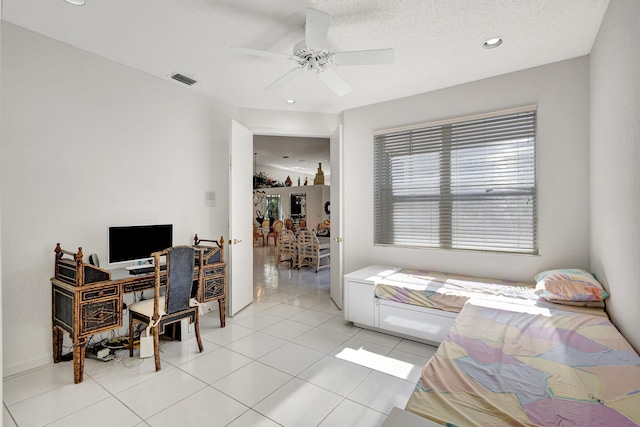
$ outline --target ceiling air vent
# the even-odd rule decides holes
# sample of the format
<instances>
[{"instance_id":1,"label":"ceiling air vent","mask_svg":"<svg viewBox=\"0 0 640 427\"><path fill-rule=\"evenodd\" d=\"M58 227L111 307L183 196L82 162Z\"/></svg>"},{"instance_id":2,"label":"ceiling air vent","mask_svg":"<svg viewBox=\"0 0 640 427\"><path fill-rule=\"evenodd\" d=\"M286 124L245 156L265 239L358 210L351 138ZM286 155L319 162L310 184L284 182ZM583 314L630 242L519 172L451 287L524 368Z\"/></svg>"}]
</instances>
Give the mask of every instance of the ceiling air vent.
<instances>
[{"instance_id":1,"label":"ceiling air vent","mask_svg":"<svg viewBox=\"0 0 640 427\"><path fill-rule=\"evenodd\" d=\"M185 84L190 86L196 83L197 83L197 81L178 73L171 75L171 78Z\"/></svg>"}]
</instances>

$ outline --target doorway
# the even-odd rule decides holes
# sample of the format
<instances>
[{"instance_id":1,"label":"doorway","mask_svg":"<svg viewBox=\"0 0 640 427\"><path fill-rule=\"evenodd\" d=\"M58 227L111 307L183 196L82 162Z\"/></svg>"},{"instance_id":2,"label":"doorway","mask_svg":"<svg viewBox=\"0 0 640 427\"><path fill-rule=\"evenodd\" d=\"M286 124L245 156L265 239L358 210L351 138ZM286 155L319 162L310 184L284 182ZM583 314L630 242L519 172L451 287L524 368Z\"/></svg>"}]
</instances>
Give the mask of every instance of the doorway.
<instances>
[{"instance_id":1,"label":"doorway","mask_svg":"<svg viewBox=\"0 0 640 427\"><path fill-rule=\"evenodd\" d=\"M254 181L261 187L253 190L257 193L265 192L264 198L256 197L261 202L253 207L267 218L272 216L291 226L296 231L300 229L300 224L306 224L306 228L320 234L325 246L329 244L331 224L330 207L331 189L331 148L330 137L279 136L275 135L254 135ZM279 196L279 211L275 212L273 199ZM329 258L323 258L322 263L329 263ZM262 238L256 241L257 246L262 243ZM316 181L316 176L322 177ZM272 254L275 258L275 249Z\"/></svg>"}]
</instances>

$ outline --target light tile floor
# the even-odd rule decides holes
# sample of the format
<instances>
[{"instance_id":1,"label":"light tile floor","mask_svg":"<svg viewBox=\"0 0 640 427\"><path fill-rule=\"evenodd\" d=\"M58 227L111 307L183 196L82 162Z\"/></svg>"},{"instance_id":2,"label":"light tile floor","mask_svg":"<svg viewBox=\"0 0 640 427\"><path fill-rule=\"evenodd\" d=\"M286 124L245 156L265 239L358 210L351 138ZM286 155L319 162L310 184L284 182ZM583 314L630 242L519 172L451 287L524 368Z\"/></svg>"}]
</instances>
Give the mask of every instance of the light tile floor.
<instances>
[{"instance_id":1,"label":"light tile floor","mask_svg":"<svg viewBox=\"0 0 640 427\"><path fill-rule=\"evenodd\" d=\"M303 426L380 426L393 406L404 407L423 366L435 351L435 347L355 327L346 321L329 296L329 270L291 270L284 264L274 265L275 251L273 247L254 248L254 303L227 321L226 328L220 328L217 310L201 316L201 332L205 350L199 353L194 339L183 342L162 342L162 371L155 373L153 359L129 358L126 351L119 351L114 362L102 362L87 358L83 384L73 385L72 363L51 364L4 379L3 426L189 426L196 425L242 427Z\"/></svg>"}]
</instances>

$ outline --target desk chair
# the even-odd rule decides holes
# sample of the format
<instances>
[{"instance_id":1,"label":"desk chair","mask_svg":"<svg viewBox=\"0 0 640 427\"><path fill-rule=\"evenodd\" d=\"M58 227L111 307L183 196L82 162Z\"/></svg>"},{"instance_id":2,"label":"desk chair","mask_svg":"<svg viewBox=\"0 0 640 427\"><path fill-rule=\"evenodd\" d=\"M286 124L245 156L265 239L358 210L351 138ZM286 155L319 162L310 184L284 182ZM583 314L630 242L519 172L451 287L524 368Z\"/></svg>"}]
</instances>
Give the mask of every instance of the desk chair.
<instances>
[{"instance_id":1,"label":"desk chair","mask_svg":"<svg viewBox=\"0 0 640 427\"><path fill-rule=\"evenodd\" d=\"M147 338L141 337L141 339L149 339L149 330L152 330L153 338L154 354L156 371L161 370L159 351L159 335L163 333L166 325L178 322L184 318L189 318L191 323L195 323L195 332L200 353L203 349L199 328L199 304L196 299L191 298L195 260L195 248L188 246L176 246L152 254L155 263L154 298L140 301L129 306L130 315L129 328L130 337L129 344L130 357L133 356L133 333L135 321L142 322L148 324L147 331ZM160 273L160 258L164 256L166 257L166 275ZM160 297L160 286L166 277L165 295Z\"/></svg>"}]
</instances>

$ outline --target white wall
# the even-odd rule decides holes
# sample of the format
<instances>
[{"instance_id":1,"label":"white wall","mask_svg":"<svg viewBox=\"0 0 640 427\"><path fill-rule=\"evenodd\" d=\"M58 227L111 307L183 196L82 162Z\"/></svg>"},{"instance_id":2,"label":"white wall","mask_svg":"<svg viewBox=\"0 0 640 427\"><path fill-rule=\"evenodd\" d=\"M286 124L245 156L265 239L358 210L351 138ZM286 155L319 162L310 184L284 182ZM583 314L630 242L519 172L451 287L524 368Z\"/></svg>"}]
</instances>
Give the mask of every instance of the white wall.
<instances>
[{"instance_id":1,"label":"white wall","mask_svg":"<svg viewBox=\"0 0 640 427\"><path fill-rule=\"evenodd\" d=\"M420 268L521 280L533 280L533 276L540 270L557 267L589 268L589 102L588 57L575 59L397 100L346 111L344 115L344 213L344 263L346 273L373 263ZM477 114L531 104L538 104L537 178L538 184L539 256L494 255L456 251L392 248L373 245L373 130Z\"/></svg>"},{"instance_id":2,"label":"white wall","mask_svg":"<svg viewBox=\"0 0 640 427\"><path fill-rule=\"evenodd\" d=\"M592 51L590 60L591 74L591 250L591 267L611 294L606 306L611 319L636 349L640 352L640 309L640 201L640 34L636 28L640 19L640 2L636 0L611 0Z\"/></svg>"},{"instance_id":3,"label":"white wall","mask_svg":"<svg viewBox=\"0 0 640 427\"><path fill-rule=\"evenodd\" d=\"M107 225L174 223L174 244L189 244L196 232L202 237L217 238L228 231L228 152L229 118L237 115L237 111L194 93L184 86L147 75L10 24L2 23L2 118L1 135L2 255L4 338L4 375L10 374L51 361L51 293L49 280L53 272L53 250L57 241L70 251L82 245L85 255L96 251L102 263L106 263ZM205 191L217 192L217 207L205 207Z\"/></svg>"},{"instance_id":4,"label":"white wall","mask_svg":"<svg viewBox=\"0 0 640 427\"><path fill-rule=\"evenodd\" d=\"M279 110L270 110L240 109L240 121L256 135L271 135L292 136L315 137L330 137L333 132L340 123L341 115L337 114L314 113L308 112L295 112Z\"/></svg>"},{"instance_id":5,"label":"white wall","mask_svg":"<svg viewBox=\"0 0 640 427\"><path fill-rule=\"evenodd\" d=\"M291 204L290 199L291 194L306 194L306 211L307 229L317 229L318 224L328 217L324 213L324 203L329 200L329 186L323 185L308 185L306 186L300 186L268 188L263 189L267 195L277 194L281 196L281 212L284 218L291 218L290 211ZM264 208L264 202L259 206L253 208L261 210L263 214L266 214ZM255 220L256 215L253 215L253 223L258 224Z\"/></svg>"}]
</instances>

